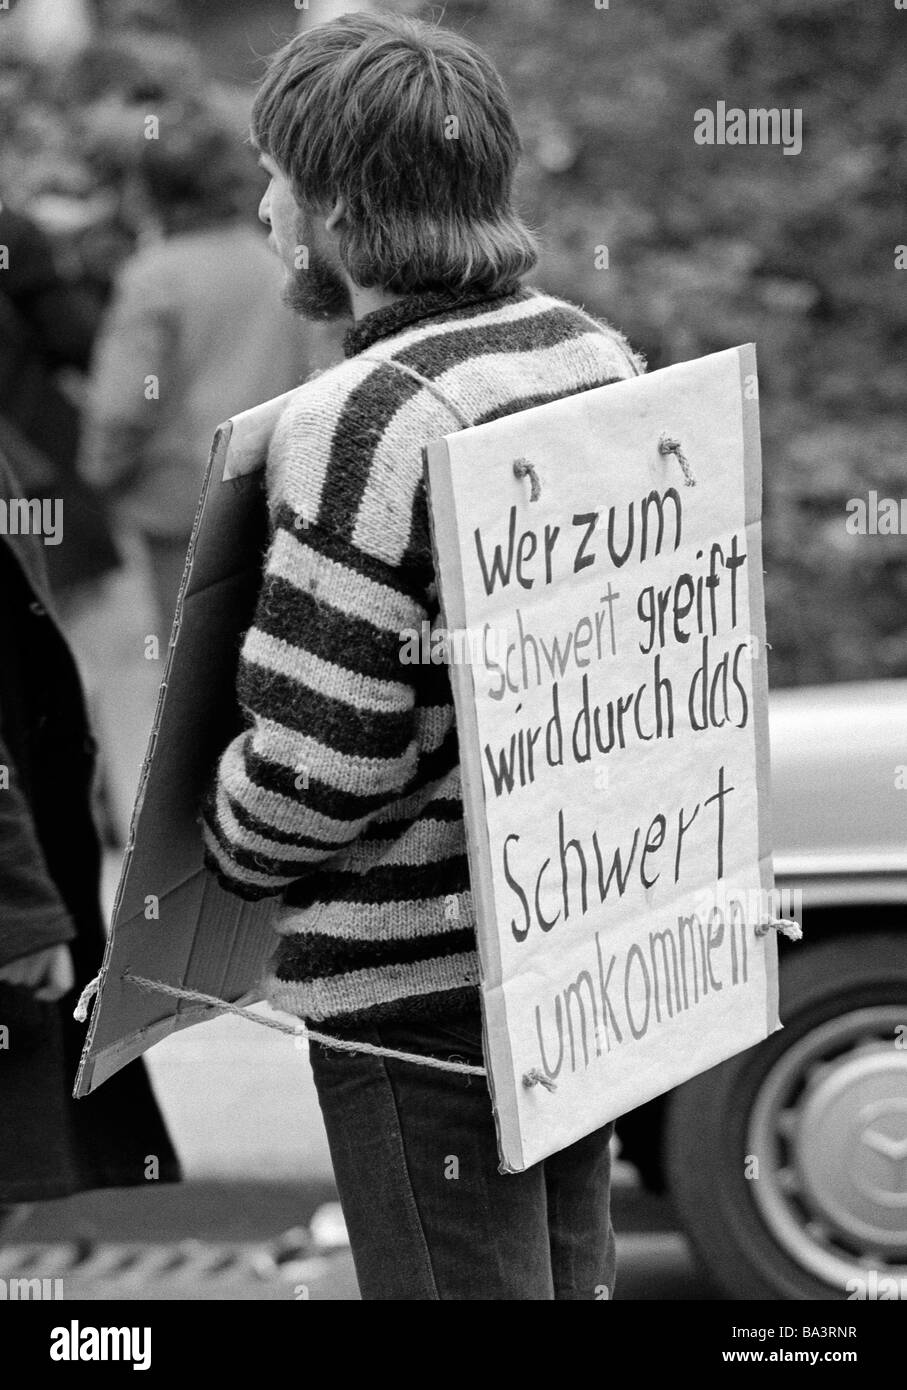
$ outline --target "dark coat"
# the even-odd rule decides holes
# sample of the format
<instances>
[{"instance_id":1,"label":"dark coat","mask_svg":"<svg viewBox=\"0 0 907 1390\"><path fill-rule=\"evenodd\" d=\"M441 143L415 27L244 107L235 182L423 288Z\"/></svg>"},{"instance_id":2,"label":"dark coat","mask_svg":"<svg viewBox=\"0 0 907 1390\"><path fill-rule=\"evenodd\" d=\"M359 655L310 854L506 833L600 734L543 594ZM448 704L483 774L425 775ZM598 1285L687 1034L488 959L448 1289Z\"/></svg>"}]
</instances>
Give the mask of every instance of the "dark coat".
<instances>
[{"instance_id":1,"label":"dark coat","mask_svg":"<svg viewBox=\"0 0 907 1390\"><path fill-rule=\"evenodd\" d=\"M100 310L92 298L61 278L57 272L50 243L36 223L0 205L0 245L8 247L8 264L0 276L0 445L8 455L29 496L62 497L68 544L49 548L44 558L54 592L98 577L120 565L105 499L76 475L76 462L80 429L77 409L60 387L56 376L61 367L87 371Z\"/></svg>"},{"instance_id":2,"label":"dark coat","mask_svg":"<svg viewBox=\"0 0 907 1390\"><path fill-rule=\"evenodd\" d=\"M178 1180L178 1165L141 1060L131 1064L87 1098L76 1101L70 1096L86 1029L71 1018L78 993L99 969L105 943L99 897L100 849L90 805L95 746L89 732L82 688L74 660L57 622L46 578L41 537L0 535L0 763L8 769L8 787L0 790L0 965L43 947L69 941L75 967L77 986L58 1003L37 1002L31 991L0 983L0 1054L0 1203L59 1197L89 1188L144 1184L148 1157L158 1157L158 1181ZM25 496L0 455L0 497Z\"/></svg>"}]
</instances>

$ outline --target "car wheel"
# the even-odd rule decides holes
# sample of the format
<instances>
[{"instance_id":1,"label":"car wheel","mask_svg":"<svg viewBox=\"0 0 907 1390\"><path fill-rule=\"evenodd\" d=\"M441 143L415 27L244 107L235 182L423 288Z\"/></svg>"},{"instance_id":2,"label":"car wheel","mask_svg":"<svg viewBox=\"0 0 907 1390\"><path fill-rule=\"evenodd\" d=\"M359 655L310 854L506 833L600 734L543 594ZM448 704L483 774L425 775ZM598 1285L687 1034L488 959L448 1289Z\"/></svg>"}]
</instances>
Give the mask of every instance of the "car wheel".
<instances>
[{"instance_id":1,"label":"car wheel","mask_svg":"<svg viewBox=\"0 0 907 1390\"><path fill-rule=\"evenodd\" d=\"M665 1135L668 1186L681 1221L707 1271L729 1297L743 1299L816 1299L899 1296L879 1289L907 1291L907 938L869 933L794 949L783 959L780 974L781 1016L786 1026L767 1040L683 1085L669 1099Z\"/></svg>"}]
</instances>

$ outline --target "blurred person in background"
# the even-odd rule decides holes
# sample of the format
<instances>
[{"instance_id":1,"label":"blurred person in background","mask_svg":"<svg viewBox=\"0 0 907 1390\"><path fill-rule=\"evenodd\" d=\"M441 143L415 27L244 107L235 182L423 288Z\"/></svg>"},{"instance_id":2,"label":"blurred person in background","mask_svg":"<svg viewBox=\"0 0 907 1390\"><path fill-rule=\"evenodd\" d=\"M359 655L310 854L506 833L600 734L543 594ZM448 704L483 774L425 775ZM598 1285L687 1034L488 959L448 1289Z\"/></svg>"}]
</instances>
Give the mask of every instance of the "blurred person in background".
<instances>
[{"instance_id":1,"label":"blurred person in background","mask_svg":"<svg viewBox=\"0 0 907 1390\"><path fill-rule=\"evenodd\" d=\"M77 476L76 464L80 427L78 384L86 371L100 315L98 301L77 282L61 275L52 241L32 218L0 204L0 245L6 248L6 267L0 274L0 445L5 449L30 497L58 499L62 523L60 543L45 548L46 565L60 620L78 658L92 712L99 702L97 663L92 661L92 645L85 640L120 563L105 499ZM109 767L104 757L95 789L106 833L109 829Z\"/></svg>"},{"instance_id":2,"label":"blurred person in background","mask_svg":"<svg viewBox=\"0 0 907 1390\"><path fill-rule=\"evenodd\" d=\"M7 265L0 275L0 439L16 460L17 470L33 495L62 498L66 543L48 548L49 578L63 612L74 610L91 594L94 582L119 564L103 500L79 479L75 467L79 436L79 410L60 375L67 369L86 371L98 322L97 307L92 297L59 274L51 242L34 220L0 203L0 244L6 248Z\"/></svg>"},{"instance_id":3,"label":"blurred person in background","mask_svg":"<svg viewBox=\"0 0 907 1390\"><path fill-rule=\"evenodd\" d=\"M250 223L248 208L253 160L236 138L231 124L209 103L173 102L161 108L157 138L139 138L130 184L130 206L141 228L139 249L122 267L95 353L80 467L83 478L110 496L119 526L140 536L147 551L156 605L158 637L167 642L201 485L214 430L226 418L296 386L309 369L303 339L290 314L272 311L277 271L263 236Z\"/></svg>"},{"instance_id":4,"label":"blurred person in background","mask_svg":"<svg viewBox=\"0 0 907 1390\"><path fill-rule=\"evenodd\" d=\"M89 729L78 670L59 624L44 565L47 548L40 535L8 535L0 530L0 834L0 1072L0 1220L9 1207L95 1188L178 1180L177 1162L142 1063L132 1065L90 1098L75 1103L71 1093L85 1030L71 1016L78 994L96 971L104 940L99 894L100 849L90 807L95 745ZM29 496L0 451L0 501Z\"/></svg>"},{"instance_id":5,"label":"blurred person in background","mask_svg":"<svg viewBox=\"0 0 907 1390\"><path fill-rule=\"evenodd\" d=\"M161 142L146 141L145 117L152 112L163 118L162 141L169 134L168 119L198 133L200 106L208 102L234 143L231 159L250 183L243 207L255 205L261 178L250 153L244 149L251 95L237 86L210 81L200 49L182 34L175 6L140 1L85 6L94 25L90 41L81 47L63 44L58 54L42 32L48 12L19 2L19 30L3 22L4 45L0 57L0 189L8 189L17 223L8 236L16 272L27 266L19 247L26 229L32 238L28 260L52 263L61 309L57 315L42 314L41 330L68 341L66 362L42 352L47 390L36 389L37 375L30 369L24 391L19 344L13 345L8 314L0 326L0 395L13 396L68 466L63 544L46 552L61 619L78 661L101 747L104 831L112 843L125 843L162 668L147 652L148 633L166 635L198 489L214 426L238 409L295 385L306 370L339 355L339 334L302 329L287 315L284 333L272 320L253 371L263 382L233 400L228 386L210 408L210 424L198 427L191 481L184 490L185 513L163 604L153 592L143 532L121 510L114 543L107 498L78 481L73 466L92 338L112 296L120 268L167 232L170 218L153 207L142 168L161 154ZM57 466L10 426L5 441L32 494L63 495ZM224 275L240 282L277 273L254 244L235 271L242 237L234 235ZM201 189L188 195L200 206L192 225L225 224L223 195L216 186L206 208L207 171L201 158ZM159 325L182 331L169 312ZM209 356L215 364L223 354L219 344ZM0 278L12 290L12 272Z\"/></svg>"}]
</instances>

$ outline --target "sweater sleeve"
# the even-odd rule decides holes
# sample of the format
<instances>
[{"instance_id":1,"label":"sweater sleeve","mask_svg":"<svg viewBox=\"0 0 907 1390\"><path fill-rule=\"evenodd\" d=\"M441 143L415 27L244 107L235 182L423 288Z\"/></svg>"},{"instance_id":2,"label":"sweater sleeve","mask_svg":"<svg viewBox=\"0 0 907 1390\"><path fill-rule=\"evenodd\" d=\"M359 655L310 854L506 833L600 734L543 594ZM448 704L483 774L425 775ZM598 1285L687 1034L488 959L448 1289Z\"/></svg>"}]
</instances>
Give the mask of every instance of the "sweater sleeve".
<instances>
[{"instance_id":1,"label":"sweater sleeve","mask_svg":"<svg viewBox=\"0 0 907 1390\"><path fill-rule=\"evenodd\" d=\"M236 690L248 726L223 753L201 809L206 862L225 888L249 900L275 895L356 839L370 819L405 790L415 773L418 759L412 667L400 660L405 631L418 631L428 615L418 588L399 570L324 527L306 523L285 503L277 505L254 621L242 642Z\"/></svg>"}]
</instances>

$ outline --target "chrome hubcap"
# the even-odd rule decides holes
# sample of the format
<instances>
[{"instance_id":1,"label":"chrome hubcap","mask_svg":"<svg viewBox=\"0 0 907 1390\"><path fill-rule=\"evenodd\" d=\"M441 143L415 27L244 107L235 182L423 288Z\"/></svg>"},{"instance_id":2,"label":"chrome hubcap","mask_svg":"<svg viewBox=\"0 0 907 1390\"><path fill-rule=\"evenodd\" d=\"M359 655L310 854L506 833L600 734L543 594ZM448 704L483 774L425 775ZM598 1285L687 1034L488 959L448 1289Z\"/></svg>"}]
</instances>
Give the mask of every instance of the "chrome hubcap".
<instances>
[{"instance_id":1,"label":"chrome hubcap","mask_svg":"<svg viewBox=\"0 0 907 1390\"><path fill-rule=\"evenodd\" d=\"M804 1269L840 1290L874 1270L879 1277L903 1279L907 1296L907 1039L904 1035L907 1008L892 1005L857 1010L824 1024L787 1050L765 1077L751 1115L748 1137L749 1153L760 1160L751 1193L774 1238Z\"/></svg>"}]
</instances>

